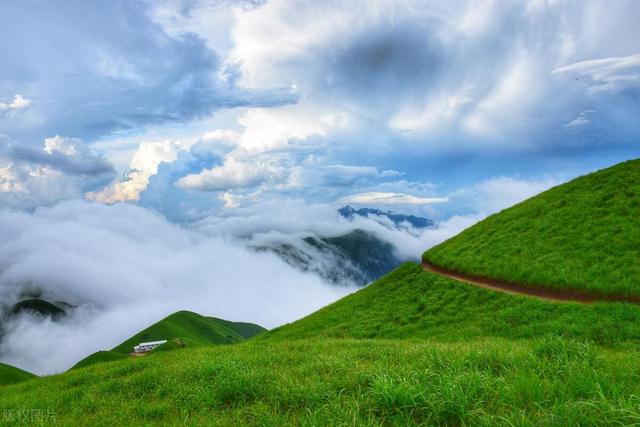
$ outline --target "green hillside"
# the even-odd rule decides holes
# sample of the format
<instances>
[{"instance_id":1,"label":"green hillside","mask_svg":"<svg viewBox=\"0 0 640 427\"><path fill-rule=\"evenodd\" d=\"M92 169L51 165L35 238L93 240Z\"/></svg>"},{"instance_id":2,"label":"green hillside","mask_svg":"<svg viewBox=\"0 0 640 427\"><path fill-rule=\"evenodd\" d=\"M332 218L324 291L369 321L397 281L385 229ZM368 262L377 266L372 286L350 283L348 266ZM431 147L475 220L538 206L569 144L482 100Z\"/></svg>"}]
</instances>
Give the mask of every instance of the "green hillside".
<instances>
[{"instance_id":1,"label":"green hillside","mask_svg":"<svg viewBox=\"0 0 640 427\"><path fill-rule=\"evenodd\" d=\"M566 290L578 290L600 295L613 295L640 296L640 160L632 160L579 178L551 189L522 203L489 217L455 237L429 250L423 255L423 259L441 267L478 276L493 278L527 285Z\"/></svg>"},{"instance_id":2,"label":"green hillside","mask_svg":"<svg viewBox=\"0 0 640 427\"><path fill-rule=\"evenodd\" d=\"M256 324L241 322L233 322L212 317L207 317L188 311L180 311L170 315L136 334L111 350L107 351L101 351L91 354L74 365L71 369L83 368L92 364L124 359L128 358L134 346L142 342L165 340L170 341L153 351L161 351L179 348L183 346L191 347L203 345L220 344L228 344L240 342L266 331L266 329ZM180 345L176 342L178 338Z\"/></svg>"},{"instance_id":3,"label":"green hillside","mask_svg":"<svg viewBox=\"0 0 640 427\"><path fill-rule=\"evenodd\" d=\"M180 351L154 351L153 356L100 363L83 369L0 388L0 412L14 408L46 408L54 411L59 424L88 424L289 425L424 425L473 426L639 425L640 413L640 305L620 302L579 303L550 301L483 289L422 270L420 266L408 262L373 284L302 319L240 342L238 338L259 331L245 324L232 324L186 312L175 313L114 349L125 352L140 341L166 339L173 335L204 344L235 341L235 345L188 345ZM610 217L618 217L620 227L630 227L633 221L630 214L625 223L619 194L610 196L612 211L591 199L618 178L622 194L638 163L629 162L566 184L539 196L547 201L538 205L535 198L474 226L507 245L510 239L518 249L526 236L537 250L547 249L550 258L560 262L560 253L579 258L566 260L564 265L585 266L588 258L599 259L605 251L567 226L580 211L582 221L591 220L592 239L602 239L609 232L612 247L630 262L635 250L632 244L634 229L623 235L617 232ZM620 261L599 264L599 276L556 266L555 281L521 280L526 283L577 289L580 281L561 281L580 274L593 280L587 291L604 293L623 292L615 283L594 281L596 277L616 277ZM502 279L515 281L528 267L521 251L515 251L501 260L514 270ZM593 252L578 255L562 238L578 239L577 245ZM464 232L432 253L445 253L449 244L458 246ZM538 241L523 228L527 221L543 236ZM551 233L542 226L554 224L561 219L565 222ZM633 196L624 196L630 210L635 209ZM555 200L555 208L541 209L542 204ZM531 261L542 267L546 257L540 256ZM493 249L478 240L478 251ZM626 265L628 273L636 267ZM500 218L515 218L513 223Z\"/></svg>"},{"instance_id":4,"label":"green hillside","mask_svg":"<svg viewBox=\"0 0 640 427\"><path fill-rule=\"evenodd\" d=\"M337 338L394 339L437 339L441 341L460 341L480 337L527 339L553 335L564 335L607 346L634 345L640 338L640 306L632 304L610 303L585 304L549 302L529 297L513 295L470 286L423 270L418 264L407 263L368 287L346 297L294 323L275 329L257 338L266 341L285 341L318 337Z\"/></svg>"},{"instance_id":5,"label":"green hillside","mask_svg":"<svg viewBox=\"0 0 640 427\"><path fill-rule=\"evenodd\" d=\"M71 369L83 368L97 363L108 362L112 361L125 359L129 357L129 354L127 353L112 351L99 351L92 354L83 359L74 365Z\"/></svg>"},{"instance_id":6,"label":"green hillside","mask_svg":"<svg viewBox=\"0 0 640 427\"><path fill-rule=\"evenodd\" d=\"M36 377L34 374L6 364L0 363L0 386L8 385L18 383Z\"/></svg>"},{"instance_id":7,"label":"green hillside","mask_svg":"<svg viewBox=\"0 0 640 427\"><path fill-rule=\"evenodd\" d=\"M228 344L242 341L266 330L258 325L238 322L232 322L212 317L207 317L188 311L179 311L163 319L140 332L111 350L115 352L127 353L131 352L134 346L142 342L170 339L179 337L197 344Z\"/></svg>"},{"instance_id":8,"label":"green hillside","mask_svg":"<svg viewBox=\"0 0 640 427\"><path fill-rule=\"evenodd\" d=\"M640 330L640 306L611 303L584 305L573 303L554 303L475 288L422 271L416 264L406 264L382 280L306 318L242 343L229 346L204 346L100 364L0 390L0 409L19 407L52 407L60 423L145 423L178 421L193 424L239 425L244 424L301 425L369 424L510 425L616 425L640 422L640 354L636 351Z\"/></svg>"}]
</instances>

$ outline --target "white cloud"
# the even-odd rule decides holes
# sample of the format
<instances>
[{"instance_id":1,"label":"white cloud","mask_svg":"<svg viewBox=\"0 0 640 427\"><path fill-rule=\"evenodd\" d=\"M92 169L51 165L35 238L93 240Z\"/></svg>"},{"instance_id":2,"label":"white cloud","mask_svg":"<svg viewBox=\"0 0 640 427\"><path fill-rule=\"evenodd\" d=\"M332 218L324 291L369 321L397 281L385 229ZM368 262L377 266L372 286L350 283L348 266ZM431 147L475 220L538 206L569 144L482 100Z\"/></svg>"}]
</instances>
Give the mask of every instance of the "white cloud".
<instances>
[{"instance_id":1,"label":"white cloud","mask_svg":"<svg viewBox=\"0 0 640 427\"><path fill-rule=\"evenodd\" d=\"M596 112L592 110L586 110L581 112L580 113L575 119L574 119L564 125L564 127L569 129L572 128L576 128L580 127L585 126L591 123L591 121L589 118L589 114Z\"/></svg>"},{"instance_id":2,"label":"white cloud","mask_svg":"<svg viewBox=\"0 0 640 427\"><path fill-rule=\"evenodd\" d=\"M409 205L425 205L441 203L445 203L449 201L447 197L419 197L407 194L398 193L376 192L369 192L367 193L362 193L349 196L340 199L337 203L366 204L395 205L400 205L404 204Z\"/></svg>"},{"instance_id":3,"label":"white cloud","mask_svg":"<svg viewBox=\"0 0 640 427\"><path fill-rule=\"evenodd\" d=\"M0 212L0 265L0 300L9 306L19 300L20 291L37 286L46 300L67 302L80 308L61 323L43 322L23 317L9 323L0 345L0 360L39 373L49 373L66 369L83 357L97 350L108 349L171 312L184 309L231 320L255 322L269 328L297 319L343 296L353 289L326 285L318 277L296 271L272 255L251 252L236 244L174 226L152 211L126 204L106 205L70 202L52 208L38 209L32 214Z\"/></svg>"},{"instance_id":4,"label":"white cloud","mask_svg":"<svg viewBox=\"0 0 640 427\"><path fill-rule=\"evenodd\" d=\"M138 200L141 192L147 187L150 176L156 174L158 167L161 162L171 162L177 159L177 154L182 147L181 143L176 141L161 141L159 142L144 142L140 144L131 161L124 180L114 183L109 187L89 195L89 199L105 203L114 203L119 201Z\"/></svg>"},{"instance_id":5,"label":"white cloud","mask_svg":"<svg viewBox=\"0 0 640 427\"><path fill-rule=\"evenodd\" d=\"M238 123L245 128L240 137L240 146L250 153L261 152L286 147L292 139L301 140L313 134L324 135L326 126L322 117L318 116L316 112L293 106L273 109L248 109L246 113L238 119Z\"/></svg>"},{"instance_id":6,"label":"white cloud","mask_svg":"<svg viewBox=\"0 0 640 427\"><path fill-rule=\"evenodd\" d=\"M26 98L20 94L16 94L13 99L13 100L7 103L0 102L0 117L7 114L12 114L25 109L29 107L32 103L32 101Z\"/></svg>"},{"instance_id":7,"label":"white cloud","mask_svg":"<svg viewBox=\"0 0 640 427\"><path fill-rule=\"evenodd\" d=\"M31 209L36 206L76 198L82 198L86 192L101 188L111 182L115 176L114 167L101 156L91 151L86 143L78 139L56 136L45 139L42 148L37 148L11 140L5 135L0 134L0 206Z\"/></svg>"},{"instance_id":8,"label":"white cloud","mask_svg":"<svg viewBox=\"0 0 640 427\"><path fill-rule=\"evenodd\" d=\"M631 87L640 88L640 52L632 55L621 57L613 57L587 60L574 63L554 69L552 74L569 74L579 76L575 78L586 78L591 80L586 83L591 91L602 91L600 90L617 91Z\"/></svg>"},{"instance_id":9,"label":"white cloud","mask_svg":"<svg viewBox=\"0 0 640 427\"><path fill-rule=\"evenodd\" d=\"M539 193L563 182L563 180L556 178L548 178L536 180L529 180L519 179L511 177L502 176L488 179L470 187L453 192L450 196L452 201L461 202L475 209L478 214L486 215L491 214L512 206Z\"/></svg>"},{"instance_id":10,"label":"white cloud","mask_svg":"<svg viewBox=\"0 0 640 427\"><path fill-rule=\"evenodd\" d=\"M205 170L196 174L189 174L179 179L176 183L177 187L187 190L216 191L223 191L241 188L250 188L255 187L266 181L275 177L278 171L269 167L269 165L252 162L239 162L234 158L230 158L225 161L223 165L212 169Z\"/></svg>"}]
</instances>

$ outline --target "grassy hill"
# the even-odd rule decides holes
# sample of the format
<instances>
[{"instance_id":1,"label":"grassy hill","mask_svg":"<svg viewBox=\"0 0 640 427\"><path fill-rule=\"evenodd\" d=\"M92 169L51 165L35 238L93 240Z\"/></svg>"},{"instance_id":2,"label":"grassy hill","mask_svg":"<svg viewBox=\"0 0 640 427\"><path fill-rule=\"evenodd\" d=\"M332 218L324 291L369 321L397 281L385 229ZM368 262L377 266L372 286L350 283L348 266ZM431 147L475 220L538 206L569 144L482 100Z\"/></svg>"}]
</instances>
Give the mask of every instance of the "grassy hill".
<instances>
[{"instance_id":1,"label":"grassy hill","mask_svg":"<svg viewBox=\"0 0 640 427\"><path fill-rule=\"evenodd\" d=\"M176 338L187 339L196 344L228 344L242 341L266 330L258 325L232 322L212 317L207 317L188 311L179 311L163 319L147 328L115 347L111 351L128 353L132 351L134 345L144 342Z\"/></svg>"},{"instance_id":2,"label":"grassy hill","mask_svg":"<svg viewBox=\"0 0 640 427\"><path fill-rule=\"evenodd\" d=\"M180 339L182 343L190 347L202 345L235 343L243 341L267 330L259 325L241 322L233 322L212 317L207 317L188 311L180 311L170 315L136 334L109 351L100 351L90 355L73 366L72 369L85 367L97 363L125 359L137 344L150 341ZM166 346L172 349L176 347L175 342L170 342L157 349L159 350Z\"/></svg>"},{"instance_id":3,"label":"grassy hill","mask_svg":"<svg viewBox=\"0 0 640 427\"><path fill-rule=\"evenodd\" d=\"M425 252L423 259L439 266L461 272L534 286L540 286L565 290L578 290L600 295L623 295L640 296L640 160L632 160L576 179L568 183L558 186L508 209L489 217L455 237Z\"/></svg>"},{"instance_id":4,"label":"grassy hill","mask_svg":"<svg viewBox=\"0 0 640 427\"><path fill-rule=\"evenodd\" d=\"M0 386L8 385L18 383L36 377L34 374L6 364L0 363Z\"/></svg>"},{"instance_id":5,"label":"grassy hill","mask_svg":"<svg viewBox=\"0 0 640 427\"><path fill-rule=\"evenodd\" d=\"M182 423L192 425L478 425L482 426L595 425L640 425L640 305L608 302L590 304L552 302L479 288L421 270L419 265L407 263L368 287L295 322L233 345L192 347L90 366L83 369L0 388L0 412L14 408L51 408L60 424ZM635 169L638 163L630 162L591 176L588 187L576 180L581 191L571 189L557 208L580 203L572 199L591 196L585 188L608 186L608 181ZM190 320L185 327L180 315L177 322L171 321L131 340L166 339L169 331L197 331L202 322ZM564 252L561 236L566 228L555 229L555 243L539 242L531 244ZM581 212L584 220L615 215L595 203L591 213ZM630 238L613 233L611 237L623 257L633 252L633 247L619 243ZM495 227L507 227L517 247L520 226L498 220ZM530 221L544 223L544 216L558 214L550 208L528 216ZM517 250L505 260L516 268L525 258ZM619 264L603 263L601 277L615 277L608 269ZM618 292L599 283L598 292ZM492 236L506 233L499 228L488 233ZM624 217L620 204L612 209ZM613 222L604 221L610 232ZM529 284L553 283L535 280ZM587 247L587 238L578 244ZM565 230L573 238L573 229Z\"/></svg>"},{"instance_id":6,"label":"grassy hill","mask_svg":"<svg viewBox=\"0 0 640 427\"><path fill-rule=\"evenodd\" d=\"M100 363L126 359L130 357L128 353L112 351L99 351L92 354L83 359L74 365L71 369L75 369L82 368L98 363Z\"/></svg>"},{"instance_id":7,"label":"grassy hill","mask_svg":"<svg viewBox=\"0 0 640 427\"><path fill-rule=\"evenodd\" d=\"M18 407L52 407L61 423L99 422L159 422L176 419L191 424L309 424L313 425L356 424L540 425L574 424L589 425L640 423L640 353L636 352L640 336L640 306L617 303L582 304L549 302L472 287L421 270L416 264L406 264L378 282L303 319L235 345L197 347L100 364L0 390L0 409Z\"/></svg>"},{"instance_id":8,"label":"grassy hill","mask_svg":"<svg viewBox=\"0 0 640 427\"><path fill-rule=\"evenodd\" d=\"M634 346L640 338L640 306L632 304L610 303L585 304L549 302L529 297L513 295L470 286L423 270L418 264L407 263L368 287L346 297L294 323L272 330L257 338L266 341L286 341L311 338L419 339L435 339L448 342L483 337L514 339L529 339L552 335L564 335L606 346Z\"/></svg>"}]
</instances>

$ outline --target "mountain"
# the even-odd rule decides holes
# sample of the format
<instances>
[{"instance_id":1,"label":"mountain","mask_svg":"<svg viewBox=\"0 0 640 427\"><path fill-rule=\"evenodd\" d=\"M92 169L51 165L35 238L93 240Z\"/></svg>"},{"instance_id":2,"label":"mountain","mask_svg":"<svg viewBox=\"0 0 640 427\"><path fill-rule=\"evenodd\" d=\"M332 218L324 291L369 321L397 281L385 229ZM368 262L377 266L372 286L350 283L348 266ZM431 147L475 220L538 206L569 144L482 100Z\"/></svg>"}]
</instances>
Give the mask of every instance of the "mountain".
<instances>
[{"instance_id":1,"label":"mountain","mask_svg":"<svg viewBox=\"0 0 640 427\"><path fill-rule=\"evenodd\" d=\"M18 383L36 377L34 374L6 364L0 363L0 386L8 385Z\"/></svg>"},{"instance_id":2,"label":"mountain","mask_svg":"<svg viewBox=\"0 0 640 427\"><path fill-rule=\"evenodd\" d=\"M459 272L536 287L583 292L596 295L619 295L640 297L640 160L632 160L579 178L551 189L519 204L487 218L451 239L425 252L423 259L434 265Z\"/></svg>"},{"instance_id":3,"label":"mountain","mask_svg":"<svg viewBox=\"0 0 640 427\"><path fill-rule=\"evenodd\" d=\"M486 289L429 271L414 263L405 263L374 283L306 317L234 345L203 346L93 366L42 379L0 388L0 412L16 408L52 408L61 424L77 424L88 421L107 424L139 423L154 424L170 423L211 424L213 413L219 425L515 425L631 425L640 421L640 377L636 374L640 360L637 345L640 339L640 304L613 302L560 302ZM553 220L579 227L572 215L598 229L592 236L616 241L609 246L625 257L634 252L633 231L625 235L606 218L614 214L627 227L637 208L635 196L609 196L611 209L591 198L614 179L623 193L633 193L620 177L639 179L632 162L594 174L583 187L583 177L552 190L566 193L557 204L542 210L534 200L549 197L547 192L498 215L479 228L485 237L521 245L522 226L529 222L542 234L526 236L533 248L548 248L553 260L558 252L580 257L602 256L571 253L563 239L578 238L571 227L558 227L547 233L538 223L551 224ZM516 250L501 260L514 271L504 269L510 281L528 267L526 255ZM615 277L619 262L600 263L601 277ZM465 232L441 246L454 245L465 256L465 248L457 241ZM576 272L557 270L558 278L572 278ZM476 251L493 251L493 247L476 242ZM532 250L533 262L544 263L543 256ZM564 265L583 265L581 260L566 260ZM575 206L558 217L557 210L567 206ZM468 275L480 274L469 263ZM575 290L579 282L570 282Z\"/></svg>"},{"instance_id":4,"label":"mountain","mask_svg":"<svg viewBox=\"0 0 640 427\"><path fill-rule=\"evenodd\" d=\"M179 338L188 340L194 344L228 344L242 341L266 330L258 325L248 323L232 322L212 317L207 317L188 311L179 311L165 318L143 330L111 350L116 352L131 353L133 346L143 342Z\"/></svg>"},{"instance_id":5,"label":"mountain","mask_svg":"<svg viewBox=\"0 0 640 427\"><path fill-rule=\"evenodd\" d=\"M274 240L270 242L254 246L255 250L274 252L290 265L302 271L311 271L321 276L326 280L336 284L352 283L359 286L363 286L391 271L405 260L397 256L393 245L364 230L357 229L343 235L332 237L324 237L313 234L309 234L298 239L283 241Z\"/></svg>"},{"instance_id":6,"label":"mountain","mask_svg":"<svg viewBox=\"0 0 640 427\"><path fill-rule=\"evenodd\" d=\"M207 317L188 311L180 311L174 313L141 331L109 351L100 351L91 355L77 363L72 369L84 367L100 362L117 360L127 358L132 351L134 346L142 342L162 340L175 340L160 347L168 346L173 347L177 342L179 346L186 345L190 347L213 344L227 344L241 342L267 330L256 324L239 322L233 322L212 317Z\"/></svg>"},{"instance_id":7,"label":"mountain","mask_svg":"<svg viewBox=\"0 0 640 427\"><path fill-rule=\"evenodd\" d=\"M63 309L56 305L47 301L37 298L22 300L11 307L10 315L15 315L24 312L29 312L44 316L48 316L56 320L66 316L67 313Z\"/></svg>"},{"instance_id":8,"label":"mountain","mask_svg":"<svg viewBox=\"0 0 640 427\"><path fill-rule=\"evenodd\" d=\"M403 227L408 224L415 228L421 229L424 228L429 228L434 226L434 221L427 218L410 215L399 214L372 208L363 208L355 209L348 205L337 210L343 218L351 219L357 216L368 218L385 218L389 220L398 227Z\"/></svg>"}]
</instances>

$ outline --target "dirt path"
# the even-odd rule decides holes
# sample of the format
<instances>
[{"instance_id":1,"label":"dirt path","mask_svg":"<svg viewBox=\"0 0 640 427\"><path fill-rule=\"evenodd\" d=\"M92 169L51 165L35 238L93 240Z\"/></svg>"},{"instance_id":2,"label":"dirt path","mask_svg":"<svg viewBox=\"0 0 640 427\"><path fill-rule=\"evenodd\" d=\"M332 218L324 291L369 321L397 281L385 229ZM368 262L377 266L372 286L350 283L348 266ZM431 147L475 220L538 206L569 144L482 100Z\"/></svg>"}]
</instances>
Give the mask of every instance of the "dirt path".
<instances>
[{"instance_id":1,"label":"dirt path","mask_svg":"<svg viewBox=\"0 0 640 427\"><path fill-rule=\"evenodd\" d=\"M498 291L511 294L522 295L528 296L550 301L563 302L577 302L587 304L597 302L624 302L636 304L640 304L640 297L617 295L598 295L577 291L551 289L549 288L534 288L519 284L494 279L479 277L446 269L423 261L422 266L423 269L452 279L479 287Z\"/></svg>"}]
</instances>

